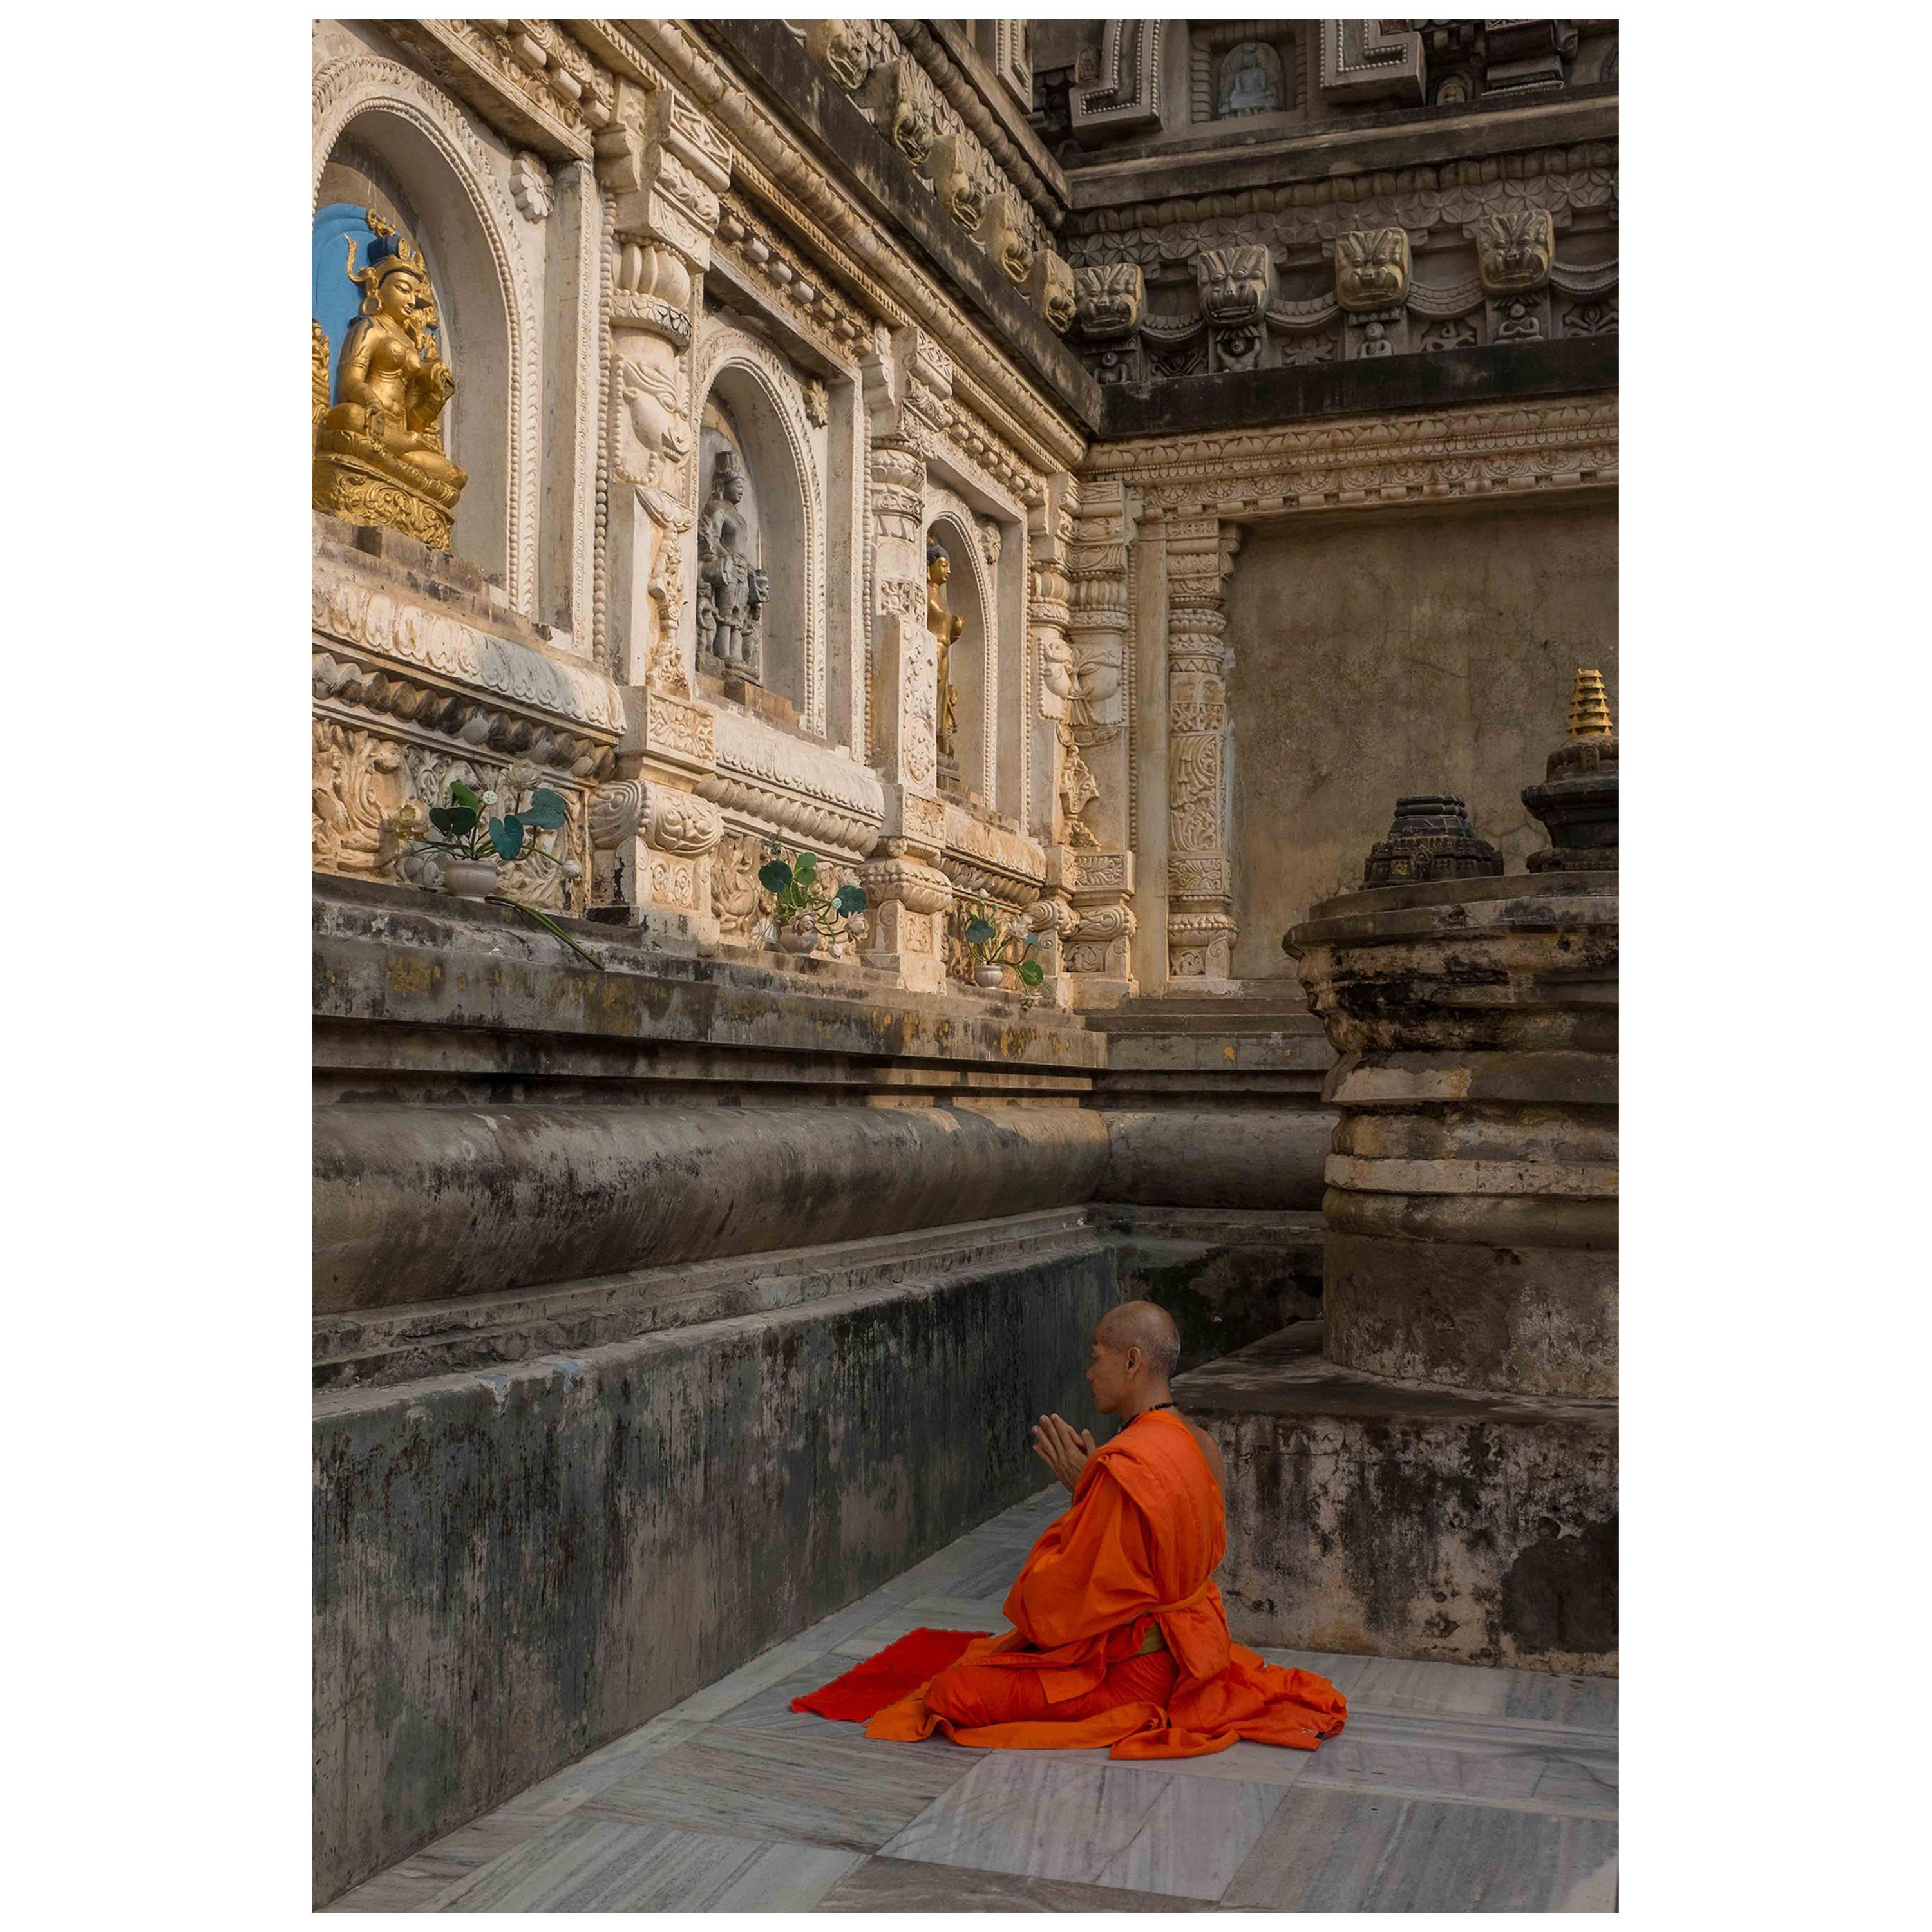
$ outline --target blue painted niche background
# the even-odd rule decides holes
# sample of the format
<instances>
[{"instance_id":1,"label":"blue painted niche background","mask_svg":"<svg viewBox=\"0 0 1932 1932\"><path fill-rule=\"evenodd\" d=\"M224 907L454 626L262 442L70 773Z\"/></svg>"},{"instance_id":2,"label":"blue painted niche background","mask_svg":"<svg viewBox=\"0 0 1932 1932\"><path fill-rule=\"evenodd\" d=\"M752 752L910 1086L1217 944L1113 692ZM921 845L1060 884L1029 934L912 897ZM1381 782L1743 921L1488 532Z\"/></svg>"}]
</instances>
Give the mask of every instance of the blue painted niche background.
<instances>
[{"instance_id":1,"label":"blue painted niche background","mask_svg":"<svg viewBox=\"0 0 1932 1932\"><path fill-rule=\"evenodd\" d=\"M348 241L352 236L356 242L356 266L358 270L368 266L369 247L375 238L364 206L340 202L326 205L314 214L312 248L312 316L326 331L329 342L330 399L337 400L341 347L350 326L359 314L363 292L347 274ZM434 272L430 287L435 293Z\"/></svg>"}]
</instances>

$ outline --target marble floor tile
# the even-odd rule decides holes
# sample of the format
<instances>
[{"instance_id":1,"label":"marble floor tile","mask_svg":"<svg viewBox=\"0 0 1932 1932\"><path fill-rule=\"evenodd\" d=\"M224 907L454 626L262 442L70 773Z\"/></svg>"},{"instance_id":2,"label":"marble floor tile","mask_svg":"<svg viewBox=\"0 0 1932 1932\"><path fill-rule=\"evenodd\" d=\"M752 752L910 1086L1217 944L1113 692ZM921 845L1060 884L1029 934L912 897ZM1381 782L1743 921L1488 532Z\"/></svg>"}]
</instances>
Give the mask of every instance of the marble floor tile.
<instances>
[{"instance_id":1,"label":"marble floor tile","mask_svg":"<svg viewBox=\"0 0 1932 1932\"><path fill-rule=\"evenodd\" d=\"M1222 1909L1346 1912L1613 1910L1616 1902L1616 1826L1610 1821L1362 1792L1317 1790L1304 1783L1290 1792L1219 1900Z\"/></svg>"},{"instance_id":2,"label":"marble floor tile","mask_svg":"<svg viewBox=\"0 0 1932 1932\"><path fill-rule=\"evenodd\" d=\"M355 1888L325 1909L332 1911L365 1912L413 1911L430 1908L436 1898L488 1864L542 1833L550 1820L531 1814L508 1818L500 1810L478 1819Z\"/></svg>"},{"instance_id":3,"label":"marble floor tile","mask_svg":"<svg viewBox=\"0 0 1932 1932\"><path fill-rule=\"evenodd\" d=\"M1349 1696L1372 1659L1360 1656L1250 1646L1265 1661L1281 1667L1300 1669L1325 1678L1346 1696Z\"/></svg>"},{"instance_id":4,"label":"marble floor tile","mask_svg":"<svg viewBox=\"0 0 1932 1932\"><path fill-rule=\"evenodd\" d=\"M776 1646L662 1714L674 1720L709 1722L779 1680L812 1669L826 1651L816 1643L798 1637ZM821 1682L838 1674L836 1668L825 1670Z\"/></svg>"},{"instance_id":5,"label":"marble floor tile","mask_svg":"<svg viewBox=\"0 0 1932 1932\"><path fill-rule=\"evenodd\" d=\"M1134 1838L1108 1863L1096 1880L1100 1885L1214 1900L1224 1891L1288 1795L1282 1785L1170 1775L1145 1814Z\"/></svg>"},{"instance_id":6,"label":"marble floor tile","mask_svg":"<svg viewBox=\"0 0 1932 1932\"><path fill-rule=\"evenodd\" d=\"M1343 1733L1323 1744L1308 1773L1304 1786L1372 1790L1580 1816L1615 1818L1618 1806L1618 1760L1614 1736L1599 1732L1518 1723L1388 1717L1362 1712L1352 1716Z\"/></svg>"},{"instance_id":7,"label":"marble floor tile","mask_svg":"<svg viewBox=\"0 0 1932 1932\"><path fill-rule=\"evenodd\" d=\"M1318 1754L1244 1740L1219 1753L1198 1757L1159 1761L1157 1768L1177 1777L1222 1780L1285 1787L1298 1783ZM1321 1746L1325 1751L1334 1740Z\"/></svg>"},{"instance_id":8,"label":"marble floor tile","mask_svg":"<svg viewBox=\"0 0 1932 1932\"><path fill-rule=\"evenodd\" d=\"M862 1858L862 1853L823 1846L739 1839L726 1834L585 1816L580 1811L558 1822L538 1838L495 1862L439 1900L437 1910L478 1912L707 1911L802 1911L812 1910Z\"/></svg>"},{"instance_id":9,"label":"marble floor tile","mask_svg":"<svg viewBox=\"0 0 1932 1932\"><path fill-rule=\"evenodd\" d=\"M1112 1859L1125 1850L1168 1781L1162 1774L1062 1754L992 1752L882 1848L890 1856L1014 1874L1097 1882Z\"/></svg>"},{"instance_id":10,"label":"marble floor tile","mask_svg":"<svg viewBox=\"0 0 1932 1932\"><path fill-rule=\"evenodd\" d=\"M818 1735L790 1736L713 1726L584 1802L572 1815L634 1824L658 1823L716 1832L731 1837L830 1845L868 1852L881 1846L973 1768L974 1759L952 1747L934 1750L838 1736L821 1721Z\"/></svg>"},{"instance_id":11,"label":"marble floor tile","mask_svg":"<svg viewBox=\"0 0 1932 1932\"><path fill-rule=\"evenodd\" d=\"M1613 1678L1555 1676L1543 1672L1379 1658L1360 1660L1363 1667L1348 1687L1336 1680L1353 1706L1382 1713L1524 1720L1610 1732L1617 1730L1618 1680Z\"/></svg>"},{"instance_id":12,"label":"marble floor tile","mask_svg":"<svg viewBox=\"0 0 1932 1932\"><path fill-rule=\"evenodd\" d=\"M887 1857L1141 1892L1162 1892L1211 1900L1227 1885L1285 1796L1282 1786L1171 1776L1164 1768L1118 1765L1102 1757L1030 1752L993 1754L884 1847Z\"/></svg>"},{"instance_id":13,"label":"marble floor tile","mask_svg":"<svg viewBox=\"0 0 1932 1932\"><path fill-rule=\"evenodd\" d=\"M1092 1912L1204 1911L1213 1908L1204 1900L1086 1886L1072 1882L972 1871L962 1868L874 1856L843 1877L816 1908L819 1911L934 1912Z\"/></svg>"},{"instance_id":14,"label":"marble floor tile","mask_svg":"<svg viewBox=\"0 0 1932 1932\"><path fill-rule=\"evenodd\" d=\"M494 1815L506 1819L530 1818L546 1821L565 1815L586 1798L626 1777L650 1760L699 1733L704 1726L696 1720L658 1719L624 1736L520 1794Z\"/></svg>"}]
</instances>

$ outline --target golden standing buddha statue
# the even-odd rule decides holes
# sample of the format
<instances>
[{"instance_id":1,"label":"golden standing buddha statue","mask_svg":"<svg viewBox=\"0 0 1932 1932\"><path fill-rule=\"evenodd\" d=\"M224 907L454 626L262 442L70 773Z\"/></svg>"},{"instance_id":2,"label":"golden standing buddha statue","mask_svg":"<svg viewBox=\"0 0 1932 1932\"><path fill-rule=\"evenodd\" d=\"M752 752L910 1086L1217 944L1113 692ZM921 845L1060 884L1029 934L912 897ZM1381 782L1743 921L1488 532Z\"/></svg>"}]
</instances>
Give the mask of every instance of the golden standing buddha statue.
<instances>
[{"instance_id":1,"label":"golden standing buddha statue","mask_svg":"<svg viewBox=\"0 0 1932 1932\"><path fill-rule=\"evenodd\" d=\"M950 612L946 589L951 568L949 554L938 543L928 543L928 628L938 641L936 747L941 759L952 759L957 724L958 692L950 680L950 651L964 628L964 620Z\"/></svg>"},{"instance_id":2,"label":"golden standing buddha statue","mask_svg":"<svg viewBox=\"0 0 1932 1932\"><path fill-rule=\"evenodd\" d=\"M355 238L350 236L346 272L364 291L360 311L344 340L335 385L336 402L322 416L315 436L313 500L316 508L356 524L390 526L439 549L449 549L455 507L467 476L443 451L439 420L456 386L437 340L438 316L424 257L372 209L365 218L374 235L367 267L356 270Z\"/></svg>"}]
</instances>

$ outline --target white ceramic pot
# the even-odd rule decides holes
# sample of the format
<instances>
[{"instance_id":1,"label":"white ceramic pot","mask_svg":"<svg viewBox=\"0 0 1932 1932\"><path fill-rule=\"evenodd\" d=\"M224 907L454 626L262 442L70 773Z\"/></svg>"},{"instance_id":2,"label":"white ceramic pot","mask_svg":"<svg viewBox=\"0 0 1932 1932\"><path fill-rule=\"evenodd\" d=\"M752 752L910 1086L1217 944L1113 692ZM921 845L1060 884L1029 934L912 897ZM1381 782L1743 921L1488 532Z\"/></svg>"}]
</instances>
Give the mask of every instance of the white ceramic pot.
<instances>
[{"instance_id":1,"label":"white ceramic pot","mask_svg":"<svg viewBox=\"0 0 1932 1932\"><path fill-rule=\"evenodd\" d=\"M482 901L496 890L500 868L495 861L455 859L444 861L443 870L446 891L452 896Z\"/></svg>"},{"instance_id":2,"label":"white ceramic pot","mask_svg":"<svg viewBox=\"0 0 1932 1932\"><path fill-rule=\"evenodd\" d=\"M778 947L790 954L803 955L811 953L818 944L819 934L815 920L808 916L800 916L788 921L777 932Z\"/></svg>"},{"instance_id":3,"label":"white ceramic pot","mask_svg":"<svg viewBox=\"0 0 1932 1932\"><path fill-rule=\"evenodd\" d=\"M976 965L974 973L974 982L980 987L988 988L998 988L1004 984L1004 969L1000 964L988 963Z\"/></svg>"}]
</instances>

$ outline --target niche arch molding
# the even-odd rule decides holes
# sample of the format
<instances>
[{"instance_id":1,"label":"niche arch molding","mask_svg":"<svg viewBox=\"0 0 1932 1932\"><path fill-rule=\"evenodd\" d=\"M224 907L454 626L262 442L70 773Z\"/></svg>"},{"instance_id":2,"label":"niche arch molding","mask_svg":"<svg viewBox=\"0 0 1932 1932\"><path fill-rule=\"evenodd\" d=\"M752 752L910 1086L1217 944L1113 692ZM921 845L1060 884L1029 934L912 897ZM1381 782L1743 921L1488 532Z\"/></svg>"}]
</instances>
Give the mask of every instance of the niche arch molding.
<instances>
[{"instance_id":1,"label":"niche arch molding","mask_svg":"<svg viewBox=\"0 0 1932 1932\"><path fill-rule=\"evenodd\" d=\"M501 434L501 558L505 594L518 614L533 615L538 547L540 379L535 362L539 338L538 309L530 270L517 239L517 213L488 152L454 102L405 67L379 56L356 55L329 62L316 73L312 86L312 208L328 160L346 133L381 152L433 224L431 234L416 238L442 262L438 282L451 298L457 380L464 382L465 340L476 336L500 343L504 374L495 406L481 405L474 419L486 446L494 431ZM469 232L443 233L435 225L437 204L453 200L474 222ZM435 182L416 180L424 147L446 172L453 195L438 195ZM384 140L386 122L404 132L404 152L391 157ZM493 307L477 284L492 280L496 293ZM472 461L470 488L479 480ZM478 272L486 260L491 273Z\"/></svg>"},{"instance_id":2,"label":"niche arch molding","mask_svg":"<svg viewBox=\"0 0 1932 1932\"><path fill-rule=\"evenodd\" d=\"M789 507L772 488L793 490L800 520L798 539L804 562L795 593L802 601L788 635L794 640L800 667L800 718L806 730L823 738L826 732L827 672L824 620L826 527L824 491L814 435L800 386L786 358L770 345L728 324L713 321L701 328L692 352L691 421L699 423L714 398L732 418L754 458L774 456L774 442L784 451L790 473L764 478L760 512L767 530L773 528L772 510ZM696 582L696 526L709 487L695 453L688 463L683 506L692 519L686 580ZM780 579L773 576L774 602L781 592ZM690 646L694 652L694 602ZM768 630L766 646L769 654L774 637Z\"/></svg>"}]
</instances>

